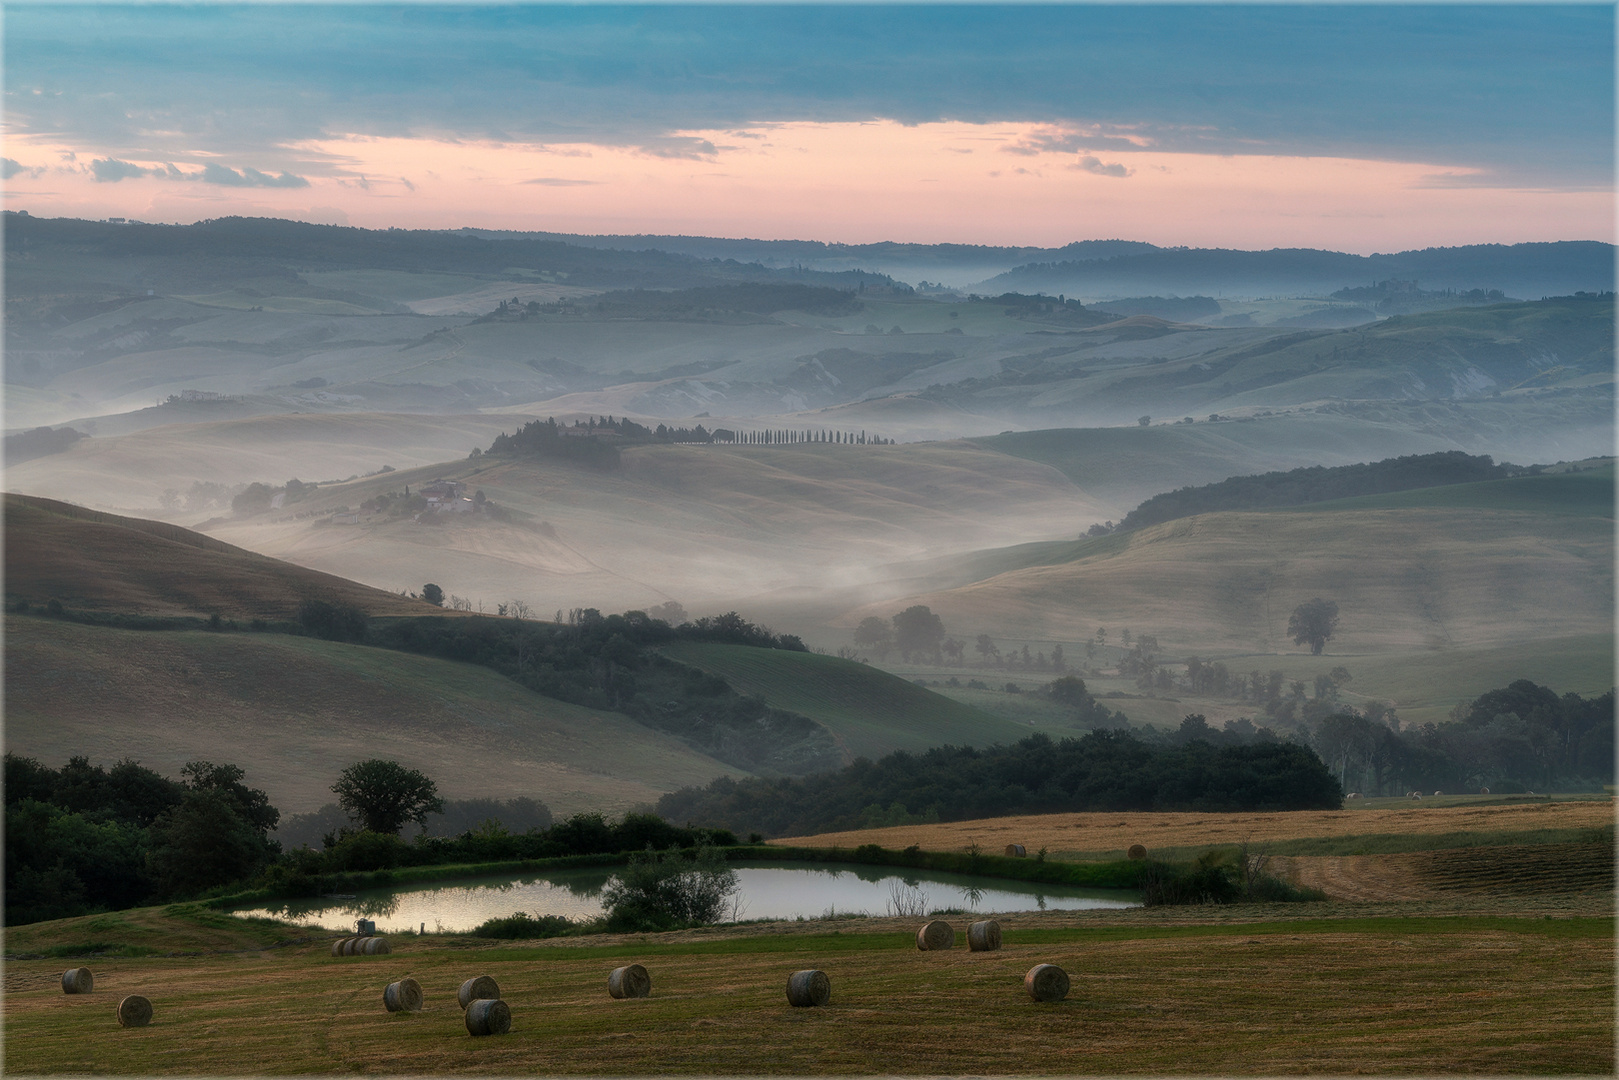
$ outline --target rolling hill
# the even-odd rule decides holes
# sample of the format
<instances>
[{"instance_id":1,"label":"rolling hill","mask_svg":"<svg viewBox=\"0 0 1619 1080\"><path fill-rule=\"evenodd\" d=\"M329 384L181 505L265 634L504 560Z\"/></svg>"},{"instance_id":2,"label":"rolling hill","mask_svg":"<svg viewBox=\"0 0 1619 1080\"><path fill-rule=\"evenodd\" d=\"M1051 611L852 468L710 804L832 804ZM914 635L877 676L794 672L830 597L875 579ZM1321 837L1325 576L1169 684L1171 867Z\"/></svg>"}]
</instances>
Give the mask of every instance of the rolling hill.
<instances>
[{"instance_id":1,"label":"rolling hill","mask_svg":"<svg viewBox=\"0 0 1619 1080\"><path fill-rule=\"evenodd\" d=\"M761 698L776 707L812 717L833 733L850 761L855 757L879 758L898 749L915 752L945 744L979 746L1009 744L1029 735L1027 728L941 696L876 668L833 656L715 644L681 642L663 649L669 657L725 677L738 690Z\"/></svg>"},{"instance_id":2,"label":"rolling hill","mask_svg":"<svg viewBox=\"0 0 1619 1080\"><path fill-rule=\"evenodd\" d=\"M844 625L911 603L928 603L957 635L986 631L1012 637L1083 641L1100 625L1156 634L1170 652L1292 652L1285 628L1293 606L1316 595L1335 600L1342 610L1339 631L1329 650L1340 655L1400 648L1441 649L1503 645L1529 639L1610 631L1614 604L1612 467L1583 473L1517 478L1259 512L1214 512L1097 539L1006 549L1001 567L983 553L953 572L986 574L973 583L927 591L846 613ZM946 580L953 568L943 563L934 569Z\"/></svg>"},{"instance_id":3,"label":"rolling hill","mask_svg":"<svg viewBox=\"0 0 1619 1080\"><path fill-rule=\"evenodd\" d=\"M1436 402L1341 402L1261 416L1119 427L1039 429L972 438L974 445L1052 466L1090 495L1129 508L1154 495L1189 485L1210 484L1230 478L1309 465L1348 465L1394 456L1458 450L1522 464L1579 460L1612 452L1612 407L1604 400L1571 396L1549 397L1511 402L1492 400Z\"/></svg>"},{"instance_id":4,"label":"rolling hill","mask_svg":"<svg viewBox=\"0 0 1619 1080\"><path fill-rule=\"evenodd\" d=\"M536 797L561 814L597 810L616 812L654 801L662 792L740 772L619 714L581 708L538 695L484 668L380 649L269 633L131 631L16 614L6 619L6 749L59 767L71 754L109 765L127 756L170 776L194 759L238 764L284 814L311 812L334 799L329 788L343 768L357 760L383 756L428 773L448 799Z\"/></svg>"},{"instance_id":5,"label":"rolling hill","mask_svg":"<svg viewBox=\"0 0 1619 1080\"><path fill-rule=\"evenodd\" d=\"M283 221L231 219L173 228L13 217L7 226L6 419L11 429L124 416L192 390L226 396L222 411L467 413L485 408L545 414L592 412L686 419L704 415L777 427L816 425L820 409L850 410L891 438L950 437L1014 427L1127 424L1140 414L1178 416L1298 407L1330 400L1444 400L1572 389L1610 400L1612 294L1426 312L1381 320L1363 304L1267 285L1254 294L1295 298L1236 301L1255 266L1324 277L1326 291L1383 278L1422 278L1428 289L1546 282L1522 295L1612 287L1612 247L1601 244L1526 245L1409 253L1378 260L1327 252L1198 252L1110 242L1061 249L1085 273L1192 265L1233 278L1189 290L1211 295L1194 325L1138 313L1117 319L1085 289L1051 286L1032 271L981 296L913 289L861 265L861 259L1001 258L1018 254L881 245L821 251L839 270L780 267L549 236L338 229ZM1120 278L1136 301L1185 290L1152 278ZM936 406L924 414L874 404L915 398Z\"/></svg>"},{"instance_id":6,"label":"rolling hill","mask_svg":"<svg viewBox=\"0 0 1619 1080\"><path fill-rule=\"evenodd\" d=\"M423 603L327 574L272 559L175 525L102 513L47 499L10 494L5 497L5 589L7 598L41 605L54 598L69 608L132 614L210 616L238 619L291 619L306 599L323 599L354 606L372 615L422 614Z\"/></svg>"}]
</instances>

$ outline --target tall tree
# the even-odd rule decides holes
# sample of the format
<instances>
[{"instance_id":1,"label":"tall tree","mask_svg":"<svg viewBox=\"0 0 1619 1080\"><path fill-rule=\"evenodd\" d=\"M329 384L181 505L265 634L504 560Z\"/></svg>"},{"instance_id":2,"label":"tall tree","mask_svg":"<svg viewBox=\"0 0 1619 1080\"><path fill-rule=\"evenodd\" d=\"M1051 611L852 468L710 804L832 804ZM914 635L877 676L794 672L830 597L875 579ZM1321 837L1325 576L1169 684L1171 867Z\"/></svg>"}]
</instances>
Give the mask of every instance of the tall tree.
<instances>
[{"instance_id":1,"label":"tall tree","mask_svg":"<svg viewBox=\"0 0 1619 1080\"><path fill-rule=\"evenodd\" d=\"M353 764L345 769L331 789L338 796L340 806L369 831L396 835L408 820L423 825L428 814L443 812L443 801L437 792L435 783L424 774L388 760L374 759Z\"/></svg>"},{"instance_id":2,"label":"tall tree","mask_svg":"<svg viewBox=\"0 0 1619 1080\"><path fill-rule=\"evenodd\" d=\"M1338 621L1339 608L1335 602L1316 597L1296 607L1289 620L1288 631L1296 644L1309 644L1313 655L1320 655L1326 643L1334 634Z\"/></svg>"},{"instance_id":3,"label":"tall tree","mask_svg":"<svg viewBox=\"0 0 1619 1080\"><path fill-rule=\"evenodd\" d=\"M915 605L893 617L895 643L905 656L930 653L938 660L946 633L942 620L925 605Z\"/></svg>"}]
</instances>

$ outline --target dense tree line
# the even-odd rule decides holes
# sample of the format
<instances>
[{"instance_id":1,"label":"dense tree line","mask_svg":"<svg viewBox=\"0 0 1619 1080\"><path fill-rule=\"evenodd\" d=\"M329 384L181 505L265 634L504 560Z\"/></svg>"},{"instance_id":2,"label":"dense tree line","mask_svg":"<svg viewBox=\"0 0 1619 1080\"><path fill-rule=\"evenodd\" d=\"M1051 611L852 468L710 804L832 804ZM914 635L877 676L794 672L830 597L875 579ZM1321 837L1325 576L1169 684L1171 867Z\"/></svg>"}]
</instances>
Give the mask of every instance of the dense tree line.
<instances>
[{"instance_id":1,"label":"dense tree line","mask_svg":"<svg viewBox=\"0 0 1619 1080\"><path fill-rule=\"evenodd\" d=\"M704 788L686 788L661 798L657 812L670 819L772 835L792 835L860 826L868 808L895 807L947 821L1012 814L1104 810L1180 810L1205 811L1337 808L1343 792L1320 759L1306 747L1285 743L1219 747L1196 741L1182 746L1153 746L1125 732L1097 731L1080 738L1057 741L1037 734L1012 745L980 749L945 746L915 755L898 751L875 762L863 758L838 771L801 778L719 778Z\"/></svg>"},{"instance_id":2,"label":"dense tree line","mask_svg":"<svg viewBox=\"0 0 1619 1080\"><path fill-rule=\"evenodd\" d=\"M407 840L396 834L349 828L327 838L321 847L299 847L286 852L252 881L292 893L318 890L323 875L405 867L584 856L612 856L628 852L735 845L738 839L728 830L675 826L655 814L631 813L614 822L597 813L580 813L542 829L514 832L494 820L454 837L434 837L423 834Z\"/></svg>"},{"instance_id":3,"label":"dense tree line","mask_svg":"<svg viewBox=\"0 0 1619 1080\"><path fill-rule=\"evenodd\" d=\"M502 433L495 438L487 453L493 454L558 460L600 469L616 469L620 462L620 451L613 442L591 436L592 427L581 430L576 423L573 434L568 434L569 429L549 418L544 421L531 421L511 435Z\"/></svg>"},{"instance_id":4,"label":"dense tree line","mask_svg":"<svg viewBox=\"0 0 1619 1080\"><path fill-rule=\"evenodd\" d=\"M480 664L545 695L584 706L617 711L655 729L676 736L720 760L755 772L800 774L828 767L839 759L831 734L810 718L770 707L760 699L736 692L725 679L663 657L656 646L686 640L808 651L796 635L778 635L731 612L674 626L638 611L606 616L593 609L579 609L565 622L549 623L515 619L431 616L369 621L360 636L344 638L381 647ZM321 622L327 636L353 635L353 621L333 615Z\"/></svg>"},{"instance_id":5,"label":"dense tree line","mask_svg":"<svg viewBox=\"0 0 1619 1080\"><path fill-rule=\"evenodd\" d=\"M83 915L254 887L269 887L284 893L315 893L327 887L321 876L406 866L584 856L736 844L728 831L678 827L652 814L629 814L615 822L596 814L579 814L561 821L516 832L492 814L456 836L419 835L409 842L394 833L365 829L351 816L315 845L301 845L286 852L271 836L281 816L262 790L246 787L240 767L199 761L185 765L177 782L127 759L108 769L76 756L58 770L30 758L5 754L5 923L10 925ZM543 805L522 798L508 805L522 811ZM469 814L488 808L467 802L459 808ZM370 762L351 766L346 775L364 766L394 763Z\"/></svg>"},{"instance_id":6,"label":"dense tree line","mask_svg":"<svg viewBox=\"0 0 1619 1080\"><path fill-rule=\"evenodd\" d=\"M9 753L5 755L5 908L7 925L139 905L187 895L247 877L273 862L280 846L268 838L280 816L263 791L245 786L241 768L200 761L187 764L176 782L127 759L107 769L76 756L59 770Z\"/></svg>"},{"instance_id":7,"label":"dense tree line","mask_svg":"<svg viewBox=\"0 0 1619 1080\"><path fill-rule=\"evenodd\" d=\"M1366 794L1393 795L1415 790L1476 791L1486 786L1496 793L1597 788L1614 782L1614 692L1588 698L1572 693L1562 695L1528 680L1519 680L1456 708L1447 722L1400 728L1384 716L1374 717L1341 708L1304 727L1302 732L1348 789Z\"/></svg>"},{"instance_id":8,"label":"dense tree line","mask_svg":"<svg viewBox=\"0 0 1619 1080\"><path fill-rule=\"evenodd\" d=\"M15 464L67 450L76 442L89 436L70 427L54 429L44 426L4 437L3 444L4 459L11 464Z\"/></svg>"},{"instance_id":9,"label":"dense tree line","mask_svg":"<svg viewBox=\"0 0 1619 1080\"><path fill-rule=\"evenodd\" d=\"M504 800L485 798L459 800L445 799L442 810L427 815L421 830L429 837L449 838L484 829L489 822L514 833L548 829L554 822L552 812L543 801L523 796ZM274 837L286 848L301 846L322 847L328 837L335 838L351 825L350 817L333 801L310 813L289 815L279 825Z\"/></svg>"},{"instance_id":10,"label":"dense tree line","mask_svg":"<svg viewBox=\"0 0 1619 1080\"><path fill-rule=\"evenodd\" d=\"M862 432L823 429L740 431L723 428L709 429L700 424L687 428L659 424L651 428L626 418L607 416L575 421L571 426L558 424L553 418L528 423L511 435L499 434L486 452L490 454L563 460L604 469L616 468L620 462L619 446L629 444L677 444L782 445L793 444L892 445L892 441Z\"/></svg>"},{"instance_id":11,"label":"dense tree line","mask_svg":"<svg viewBox=\"0 0 1619 1080\"><path fill-rule=\"evenodd\" d=\"M1150 498L1129 513L1117 528L1129 530L1203 513L1299 505L1329 500L1510 477L1516 470L1507 465L1496 465L1488 455L1472 456L1458 450L1386 459L1378 462L1335 467L1308 467L1259 475L1235 477L1213 484L1179 489Z\"/></svg>"}]
</instances>

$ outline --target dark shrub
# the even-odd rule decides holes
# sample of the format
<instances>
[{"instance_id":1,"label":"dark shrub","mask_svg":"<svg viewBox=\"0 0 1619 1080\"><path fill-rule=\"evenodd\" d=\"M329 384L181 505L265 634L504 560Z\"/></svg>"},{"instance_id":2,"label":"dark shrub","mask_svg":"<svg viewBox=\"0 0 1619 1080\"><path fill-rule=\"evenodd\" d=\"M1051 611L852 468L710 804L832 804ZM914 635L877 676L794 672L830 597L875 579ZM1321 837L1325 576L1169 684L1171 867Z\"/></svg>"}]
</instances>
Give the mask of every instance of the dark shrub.
<instances>
[{"instance_id":1,"label":"dark shrub","mask_svg":"<svg viewBox=\"0 0 1619 1080\"><path fill-rule=\"evenodd\" d=\"M545 938L559 936L574 928L574 924L566 917L553 915L532 916L525 912L515 912L509 917L488 919L473 931L474 936L505 939L522 939Z\"/></svg>"}]
</instances>

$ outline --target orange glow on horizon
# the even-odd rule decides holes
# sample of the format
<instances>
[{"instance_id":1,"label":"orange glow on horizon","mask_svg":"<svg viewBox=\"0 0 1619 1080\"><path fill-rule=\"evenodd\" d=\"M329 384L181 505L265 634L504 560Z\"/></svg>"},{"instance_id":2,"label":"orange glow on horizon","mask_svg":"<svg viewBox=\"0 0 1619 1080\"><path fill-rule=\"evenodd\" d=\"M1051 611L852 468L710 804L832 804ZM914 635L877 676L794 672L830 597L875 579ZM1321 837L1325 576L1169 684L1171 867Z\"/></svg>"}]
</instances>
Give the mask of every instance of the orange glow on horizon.
<instances>
[{"instance_id":1,"label":"orange glow on horizon","mask_svg":"<svg viewBox=\"0 0 1619 1080\"><path fill-rule=\"evenodd\" d=\"M528 229L575 233L672 233L858 243L884 241L1057 246L1074 240L1117 237L1170 245L1237 248L1312 247L1363 253L1457 244L1613 238L1614 210L1610 191L1518 191L1429 164L1320 157L1226 156L1163 152L1128 136L1110 141L1121 149L1080 149L1085 135L1046 125L941 123L913 125L877 119L862 123L778 123L726 131L686 131L650 147L509 144L428 137L335 137L287 148L295 159L325 163L325 177L305 168L310 184L302 188L229 187L148 176L97 183L83 163L101 155L77 149L77 164L58 164L73 148L16 139L7 154L43 172L16 176L6 184L6 207L42 215L186 222L234 214L279 216L371 227Z\"/></svg>"}]
</instances>

